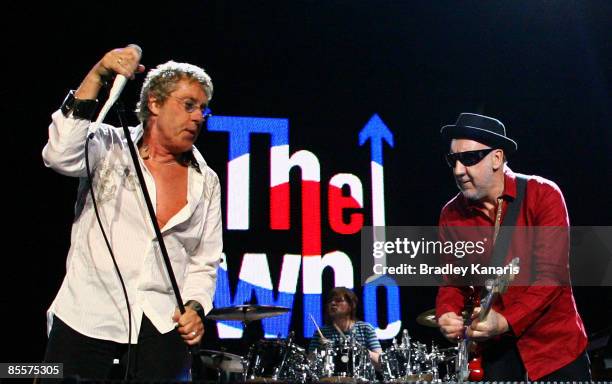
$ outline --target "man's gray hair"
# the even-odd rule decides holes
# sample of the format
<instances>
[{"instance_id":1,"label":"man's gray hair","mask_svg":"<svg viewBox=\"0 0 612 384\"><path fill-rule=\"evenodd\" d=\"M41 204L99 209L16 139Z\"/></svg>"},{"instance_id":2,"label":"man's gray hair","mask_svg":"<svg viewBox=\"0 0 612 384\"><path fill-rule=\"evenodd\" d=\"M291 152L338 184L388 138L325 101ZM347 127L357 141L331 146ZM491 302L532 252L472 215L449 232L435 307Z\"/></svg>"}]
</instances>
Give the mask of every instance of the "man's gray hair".
<instances>
[{"instance_id":1,"label":"man's gray hair","mask_svg":"<svg viewBox=\"0 0 612 384\"><path fill-rule=\"evenodd\" d=\"M203 89L210 103L213 93L213 85L210 77L201 67L186 63L179 63L172 61L168 61L149 71L144 81L140 95L140 100L136 107L136 112L140 121L145 126L151 114L148 104L149 97L151 97L163 104L172 92L176 90L177 84L182 80L197 81Z\"/></svg>"}]
</instances>

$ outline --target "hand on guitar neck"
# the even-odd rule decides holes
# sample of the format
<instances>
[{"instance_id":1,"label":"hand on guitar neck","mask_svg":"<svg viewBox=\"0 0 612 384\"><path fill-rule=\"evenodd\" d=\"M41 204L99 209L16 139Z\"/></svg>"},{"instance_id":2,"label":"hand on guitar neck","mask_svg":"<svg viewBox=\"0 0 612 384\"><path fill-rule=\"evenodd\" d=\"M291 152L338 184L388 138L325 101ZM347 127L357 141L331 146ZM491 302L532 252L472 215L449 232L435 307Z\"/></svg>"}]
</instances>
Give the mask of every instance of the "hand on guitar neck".
<instances>
[{"instance_id":1,"label":"hand on guitar neck","mask_svg":"<svg viewBox=\"0 0 612 384\"><path fill-rule=\"evenodd\" d=\"M497 275L494 279L488 279L485 284L486 294L481 299L478 290L471 289L471 294L465 297L465 305L464 318L453 312L448 312L442 315L438 320L442 332L450 341L459 341L459 347L456 362L456 376L459 383L469 380L474 381L480 381L485 376L479 358L474 355L479 355L481 351L474 342L483 341L504 333L509 330L509 324L503 315L492 309L493 303L501 293L505 292L509 284L514 278L513 274ZM510 270L518 272L519 259L515 257L508 266Z\"/></svg>"},{"instance_id":2,"label":"hand on guitar neck","mask_svg":"<svg viewBox=\"0 0 612 384\"><path fill-rule=\"evenodd\" d=\"M484 372L480 355L482 351L476 343L478 341L483 341L506 332L510 328L504 316L494 310L490 307L492 300L486 300L483 304L485 308L479 306L473 309L467 322L469 325L465 329L460 339L456 368L456 374L458 382L462 383L467 380L472 381L481 381L484 377Z\"/></svg>"},{"instance_id":3,"label":"hand on guitar neck","mask_svg":"<svg viewBox=\"0 0 612 384\"><path fill-rule=\"evenodd\" d=\"M474 289L471 290L471 294L465 298L465 319L453 312L449 312L445 313L439 317L438 322L442 334L450 341L455 342L465 337L477 341L482 341L504 333L509 330L509 325L505 317L501 314L492 309L493 303L499 294L504 293L515 276L519 271L519 258L514 258L507 267L507 271L515 271L514 274L499 275L493 279L487 280L485 285L486 291L486 295L481 299ZM467 329L463 329L467 324Z\"/></svg>"}]
</instances>

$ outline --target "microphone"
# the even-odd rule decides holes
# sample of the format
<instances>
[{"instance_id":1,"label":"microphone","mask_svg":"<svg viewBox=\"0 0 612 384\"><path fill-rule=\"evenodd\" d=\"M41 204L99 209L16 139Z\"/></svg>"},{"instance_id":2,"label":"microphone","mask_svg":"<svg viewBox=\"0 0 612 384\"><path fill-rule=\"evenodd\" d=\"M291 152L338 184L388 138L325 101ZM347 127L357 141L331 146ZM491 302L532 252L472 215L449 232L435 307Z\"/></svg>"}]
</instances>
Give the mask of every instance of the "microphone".
<instances>
[{"instance_id":1,"label":"microphone","mask_svg":"<svg viewBox=\"0 0 612 384\"><path fill-rule=\"evenodd\" d=\"M128 79L123 75L117 74L110 90L109 95L96 120L94 126L94 130L96 130L104 119L112 106L114 105L126 84ZM136 50L138 53L139 61L142 54L142 49L138 45L134 44L130 44L126 47L130 47Z\"/></svg>"},{"instance_id":2,"label":"microphone","mask_svg":"<svg viewBox=\"0 0 612 384\"><path fill-rule=\"evenodd\" d=\"M107 102L111 101L111 105L115 103L127 82L127 78L123 75L117 74L113 84L110 90L109 95ZM126 47L130 47L134 49L138 52L139 60L142 55L142 50L137 44L131 44Z\"/></svg>"}]
</instances>

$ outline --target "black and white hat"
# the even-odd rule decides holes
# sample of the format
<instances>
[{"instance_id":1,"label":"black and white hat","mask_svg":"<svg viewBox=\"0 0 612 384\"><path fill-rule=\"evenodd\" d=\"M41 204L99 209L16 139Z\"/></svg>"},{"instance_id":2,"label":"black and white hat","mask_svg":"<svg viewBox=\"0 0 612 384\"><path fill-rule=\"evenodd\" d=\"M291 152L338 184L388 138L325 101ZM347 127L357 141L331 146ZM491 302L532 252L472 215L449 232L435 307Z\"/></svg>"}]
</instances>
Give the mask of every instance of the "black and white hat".
<instances>
[{"instance_id":1,"label":"black and white hat","mask_svg":"<svg viewBox=\"0 0 612 384\"><path fill-rule=\"evenodd\" d=\"M513 140L506 136L506 130L504 124L497 119L481 115L470 113L461 113L454 125L446 125L441 128L440 133L447 139L462 138L471 139L495 148L501 148L508 154L517 150L517 143Z\"/></svg>"}]
</instances>

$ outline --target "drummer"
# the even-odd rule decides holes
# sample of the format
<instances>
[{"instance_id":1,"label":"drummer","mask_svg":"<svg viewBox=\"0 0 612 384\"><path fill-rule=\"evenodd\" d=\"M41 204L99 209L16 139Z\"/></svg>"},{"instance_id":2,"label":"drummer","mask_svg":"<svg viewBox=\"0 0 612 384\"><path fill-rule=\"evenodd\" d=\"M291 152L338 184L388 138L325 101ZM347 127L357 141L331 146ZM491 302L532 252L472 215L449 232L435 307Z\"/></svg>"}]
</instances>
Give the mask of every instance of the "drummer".
<instances>
[{"instance_id":1,"label":"drummer","mask_svg":"<svg viewBox=\"0 0 612 384\"><path fill-rule=\"evenodd\" d=\"M326 306L327 322L320 330L325 340L322 342L318 330L315 331L309 346L309 356L313 356L315 350L320 349L321 345L327 341L334 342L340 342L345 337L353 336L357 342L368 349L370 358L375 368L378 369L380 365L379 360L382 350L380 343L376 336L374 328L368 323L356 320L356 312L358 299L353 291L344 287L336 287L330 291L329 298Z\"/></svg>"}]
</instances>

